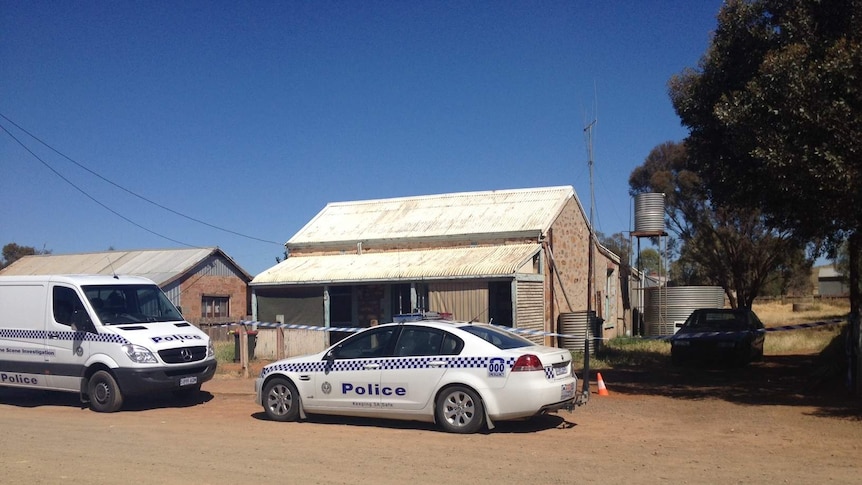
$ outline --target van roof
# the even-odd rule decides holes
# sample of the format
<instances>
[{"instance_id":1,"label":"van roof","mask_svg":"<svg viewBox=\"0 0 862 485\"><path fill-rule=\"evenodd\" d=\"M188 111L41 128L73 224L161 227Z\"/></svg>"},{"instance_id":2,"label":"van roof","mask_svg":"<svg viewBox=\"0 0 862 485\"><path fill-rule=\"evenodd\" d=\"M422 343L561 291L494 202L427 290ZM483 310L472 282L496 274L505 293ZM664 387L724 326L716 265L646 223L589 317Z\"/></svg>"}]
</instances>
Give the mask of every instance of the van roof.
<instances>
[{"instance_id":1,"label":"van roof","mask_svg":"<svg viewBox=\"0 0 862 485\"><path fill-rule=\"evenodd\" d=\"M99 275L29 275L27 276L0 276L0 284L7 283L39 283L56 282L77 285L94 285L155 284L152 280L138 276L127 276L119 275L115 276Z\"/></svg>"}]
</instances>

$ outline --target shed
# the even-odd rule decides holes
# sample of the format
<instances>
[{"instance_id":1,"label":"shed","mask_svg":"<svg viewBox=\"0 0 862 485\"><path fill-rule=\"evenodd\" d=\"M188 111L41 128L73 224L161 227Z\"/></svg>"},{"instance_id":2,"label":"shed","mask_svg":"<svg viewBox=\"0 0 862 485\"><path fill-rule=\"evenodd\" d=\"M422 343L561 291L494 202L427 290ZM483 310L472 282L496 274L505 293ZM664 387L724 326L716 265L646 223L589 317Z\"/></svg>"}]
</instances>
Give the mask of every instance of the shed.
<instances>
[{"instance_id":1,"label":"shed","mask_svg":"<svg viewBox=\"0 0 862 485\"><path fill-rule=\"evenodd\" d=\"M236 321L245 318L249 313L249 293L248 284L253 278L217 246L203 248L112 251L71 254L50 254L25 256L0 271L1 275L88 274L141 276L152 280L161 288L175 305L181 308L186 319L194 324Z\"/></svg>"},{"instance_id":2,"label":"shed","mask_svg":"<svg viewBox=\"0 0 862 485\"><path fill-rule=\"evenodd\" d=\"M817 284L818 292L820 297L845 297L849 296L849 283L845 275L838 271L833 264L817 267L818 273L818 279Z\"/></svg>"}]
</instances>

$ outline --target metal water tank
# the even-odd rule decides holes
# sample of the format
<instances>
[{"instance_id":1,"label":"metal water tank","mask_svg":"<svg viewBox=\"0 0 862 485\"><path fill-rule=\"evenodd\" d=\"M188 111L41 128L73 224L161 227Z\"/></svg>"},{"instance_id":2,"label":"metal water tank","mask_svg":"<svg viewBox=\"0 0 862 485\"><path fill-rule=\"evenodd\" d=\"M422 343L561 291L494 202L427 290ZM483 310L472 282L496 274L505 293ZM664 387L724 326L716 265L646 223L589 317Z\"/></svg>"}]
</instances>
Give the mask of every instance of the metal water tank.
<instances>
[{"instance_id":1,"label":"metal water tank","mask_svg":"<svg viewBox=\"0 0 862 485\"><path fill-rule=\"evenodd\" d=\"M665 193L640 193L635 196L635 210L634 217L635 233L650 234L660 234L664 233Z\"/></svg>"},{"instance_id":2,"label":"metal water tank","mask_svg":"<svg viewBox=\"0 0 862 485\"><path fill-rule=\"evenodd\" d=\"M724 290L719 286L682 286L678 287L653 287L644 289L644 325L647 336L664 336L674 334L677 329L675 323L684 321L695 309L704 308L722 308L724 304Z\"/></svg>"},{"instance_id":3,"label":"metal water tank","mask_svg":"<svg viewBox=\"0 0 862 485\"><path fill-rule=\"evenodd\" d=\"M595 329L596 323L596 311L581 311L577 312L560 313L559 318L559 323L560 333L567 335L567 337L560 337L560 343L562 347L570 350L583 352L585 347L584 342L588 339L590 352L593 353L595 349L595 342L593 337L596 335Z\"/></svg>"}]
</instances>

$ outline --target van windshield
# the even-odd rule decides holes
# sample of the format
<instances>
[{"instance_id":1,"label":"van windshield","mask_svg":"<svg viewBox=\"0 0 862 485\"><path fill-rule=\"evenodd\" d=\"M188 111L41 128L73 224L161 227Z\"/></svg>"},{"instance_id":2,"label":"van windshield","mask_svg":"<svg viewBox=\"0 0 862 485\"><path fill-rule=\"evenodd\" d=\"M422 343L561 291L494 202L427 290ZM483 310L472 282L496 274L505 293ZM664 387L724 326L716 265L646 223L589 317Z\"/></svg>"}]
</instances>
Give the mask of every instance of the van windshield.
<instances>
[{"instance_id":1,"label":"van windshield","mask_svg":"<svg viewBox=\"0 0 862 485\"><path fill-rule=\"evenodd\" d=\"M157 285L85 285L83 288L86 298L103 325L175 321L182 320L182 316Z\"/></svg>"}]
</instances>

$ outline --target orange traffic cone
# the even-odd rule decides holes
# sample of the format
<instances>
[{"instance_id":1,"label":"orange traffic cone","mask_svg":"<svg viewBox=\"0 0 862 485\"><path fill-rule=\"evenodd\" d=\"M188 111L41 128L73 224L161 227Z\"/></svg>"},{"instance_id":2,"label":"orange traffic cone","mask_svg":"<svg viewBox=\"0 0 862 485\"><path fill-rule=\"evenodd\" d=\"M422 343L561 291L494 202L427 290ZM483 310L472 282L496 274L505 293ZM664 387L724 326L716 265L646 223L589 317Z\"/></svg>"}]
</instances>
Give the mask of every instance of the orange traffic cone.
<instances>
[{"instance_id":1,"label":"orange traffic cone","mask_svg":"<svg viewBox=\"0 0 862 485\"><path fill-rule=\"evenodd\" d=\"M601 373L597 373L598 387L598 395L603 396L608 396L609 394L602 377Z\"/></svg>"}]
</instances>

